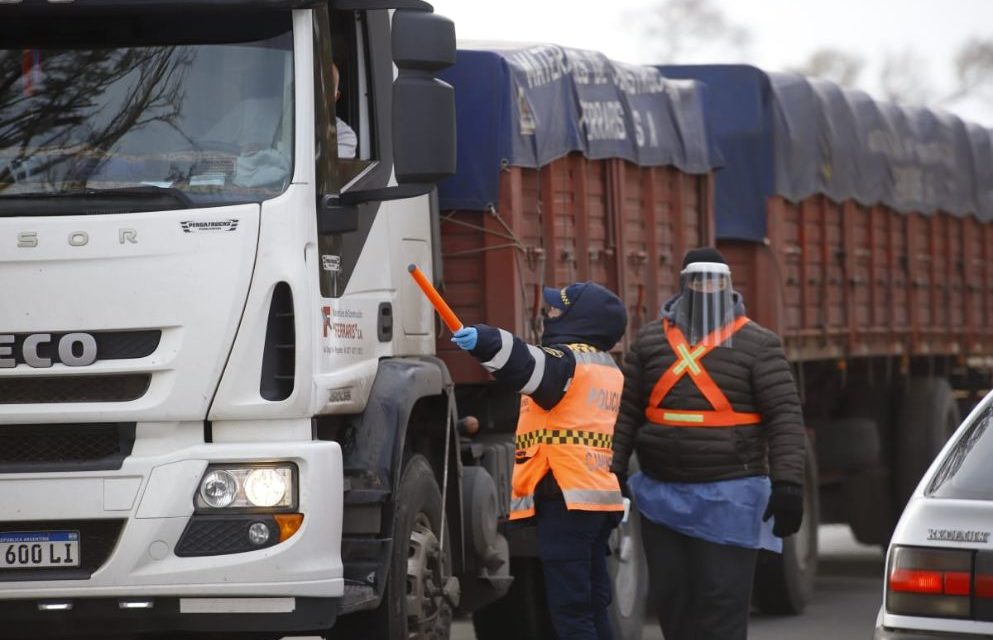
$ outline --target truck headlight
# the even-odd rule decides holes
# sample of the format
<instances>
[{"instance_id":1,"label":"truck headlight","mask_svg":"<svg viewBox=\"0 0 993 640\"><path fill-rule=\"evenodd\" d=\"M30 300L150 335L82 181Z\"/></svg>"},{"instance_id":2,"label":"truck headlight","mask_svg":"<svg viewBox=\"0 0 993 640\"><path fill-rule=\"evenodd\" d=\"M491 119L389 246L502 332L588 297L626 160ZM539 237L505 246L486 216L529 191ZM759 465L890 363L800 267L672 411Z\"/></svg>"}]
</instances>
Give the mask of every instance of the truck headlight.
<instances>
[{"instance_id":1,"label":"truck headlight","mask_svg":"<svg viewBox=\"0 0 993 640\"><path fill-rule=\"evenodd\" d=\"M208 467L201 481L195 500L196 511L234 510L247 511L289 511L295 509L297 492L296 483L296 465L288 464L232 465L215 465Z\"/></svg>"},{"instance_id":2,"label":"truck headlight","mask_svg":"<svg viewBox=\"0 0 993 640\"><path fill-rule=\"evenodd\" d=\"M206 505L212 508L223 508L232 504L237 496L238 486L236 479L230 472L223 470L212 470L205 475L201 483L199 494Z\"/></svg>"},{"instance_id":3,"label":"truck headlight","mask_svg":"<svg viewBox=\"0 0 993 640\"><path fill-rule=\"evenodd\" d=\"M285 497L290 479L288 469L278 469L268 468L266 469L254 469L247 474L244 487L246 497L254 506L263 507L271 507L279 505Z\"/></svg>"}]
</instances>

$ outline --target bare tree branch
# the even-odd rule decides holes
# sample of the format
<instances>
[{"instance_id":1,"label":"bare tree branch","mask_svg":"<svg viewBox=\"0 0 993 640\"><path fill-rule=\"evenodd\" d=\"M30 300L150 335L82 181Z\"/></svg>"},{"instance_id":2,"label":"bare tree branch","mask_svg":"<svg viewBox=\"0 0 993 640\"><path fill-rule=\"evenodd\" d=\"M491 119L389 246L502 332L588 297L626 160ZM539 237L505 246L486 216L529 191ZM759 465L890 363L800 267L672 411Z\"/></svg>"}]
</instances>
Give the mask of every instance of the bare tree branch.
<instances>
[{"instance_id":1,"label":"bare tree branch","mask_svg":"<svg viewBox=\"0 0 993 640\"><path fill-rule=\"evenodd\" d=\"M865 64L861 57L835 48L826 47L814 51L804 63L789 70L803 75L828 80L846 87L852 87L856 86Z\"/></svg>"},{"instance_id":2,"label":"bare tree branch","mask_svg":"<svg viewBox=\"0 0 993 640\"><path fill-rule=\"evenodd\" d=\"M993 85L993 39L985 39L973 38L966 42L958 51L954 63L958 85L954 91L940 100L941 103L953 102L974 94L986 94L987 100Z\"/></svg>"},{"instance_id":3,"label":"bare tree branch","mask_svg":"<svg viewBox=\"0 0 993 640\"><path fill-rule=\"evenodd\" d=\"M741 61L746 56L750 35L746 28L731 21L712 0L663 0L644 23L643 36L654 59L665 63L686 62L691 60L701 61L710 56L712 61L720 59L726 61L729 55Z\"/></svg>"},{"instance_id":4,"label":"bare tree branch","mask_svg":"<svg viewBox=\"0 0 993 640\"><path fill-rule=\"evenodd\" d=\"M20 150L0 170L0 192L11 185L11 171L32 156L38 156L31 171L46 175L52 184L62 181L83 183L94 166L101 162L122 137L152 122L172 124L179 115L183 99L183 78L192 61L192 53L172 46L125 50L103 49L84 52L60 52L48 56L45 61L44 91L35 98L41 102L28 111L18 105L26 98L18 91L11 91L12 84L8 78L0 79L9 90L0 92L0 138ZM95 98L102 95L115 83L132 74L138 74L134 85L114 111L99 118L91 117ZM38 150L78 148L76 153L47 153L41 161ZM0 54L0 68L13 69L9 57L16 53L7 52L7 65Z\"/></svg>"},{"instance_id":5,"label":"bare tree branch","mask_svg":"<svg viewBox=\"0 0 993 640\"><path fill-rule=\"evenodd\" d=\"M879 74L879 82L884 98L891 101L911 104L926 105L935 101L935 93L928 80L927 61L911 49L908 48L900 52L890 52L885 55Z\"/></svg>"}]
</instances>

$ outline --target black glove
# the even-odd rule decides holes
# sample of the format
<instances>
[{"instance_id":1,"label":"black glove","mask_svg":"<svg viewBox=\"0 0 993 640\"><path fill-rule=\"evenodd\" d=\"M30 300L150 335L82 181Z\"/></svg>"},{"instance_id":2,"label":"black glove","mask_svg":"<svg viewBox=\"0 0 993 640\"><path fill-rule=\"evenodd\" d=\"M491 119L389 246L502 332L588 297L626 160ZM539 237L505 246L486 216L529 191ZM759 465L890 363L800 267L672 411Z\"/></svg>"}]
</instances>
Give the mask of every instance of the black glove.
<instances>
[{"instance_id":1,"label":"black glove","mask_svg":"<svg viewBox=\"0 0 993 640\"><path fill-rule=\"evenodd\" d=\"M622 496L626 498L631 499L630 489L628 488L627 481L627 471L612 471L618 480L620 485L620 489Z\"/></svg>"},{"instance_id":2,"label":"black glove","mask_svg":"<svg viewBox=\"0 0 993 640\"><path fill-rule=\"evenodd\" d=\"M763 522L768 521L770 517L775 516L773 531L775 536L782 538L792 535L799 530L803 515L803 502L804 492L802 486L787 482L777 482L773 484L768 505L763 516Z\"/></svg>"}]
</instances>

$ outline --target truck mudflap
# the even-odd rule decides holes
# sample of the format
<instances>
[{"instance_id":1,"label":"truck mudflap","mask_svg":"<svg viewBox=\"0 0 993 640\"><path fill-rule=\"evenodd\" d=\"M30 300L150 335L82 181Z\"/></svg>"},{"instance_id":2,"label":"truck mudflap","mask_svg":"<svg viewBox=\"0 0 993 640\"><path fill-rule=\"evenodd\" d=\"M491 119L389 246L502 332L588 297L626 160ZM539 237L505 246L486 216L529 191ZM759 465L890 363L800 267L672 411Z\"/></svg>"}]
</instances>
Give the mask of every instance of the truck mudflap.
<instances>
[{"instance_id":1,"label":"truck mudflap","mask_svg":"<svg viewBox=\"0 0 993 640\"><path fill-rule=\"evenodd\" d=\"M320 634L333 626L336 620L337 598L164 598L123 597L119 598L87 598L32 600L11 600L0 602L0 639L21 640L25 638L104 637L115 634L130 634L184 632L202 633L221 632L228 633L271 632L277 634Z\"/></svg>"}]
</instances>

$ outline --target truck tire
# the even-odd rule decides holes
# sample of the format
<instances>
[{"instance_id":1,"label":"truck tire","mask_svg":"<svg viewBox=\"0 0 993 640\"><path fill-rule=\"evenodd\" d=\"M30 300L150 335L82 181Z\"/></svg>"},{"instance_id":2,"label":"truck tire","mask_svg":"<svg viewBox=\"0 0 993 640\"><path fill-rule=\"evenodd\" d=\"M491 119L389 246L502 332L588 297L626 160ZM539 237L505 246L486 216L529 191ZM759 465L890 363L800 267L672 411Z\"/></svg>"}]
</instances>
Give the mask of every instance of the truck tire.
<instances>
[{"instance_id":1,"label":"truck tire","mask_svg":"<svg viewBox=\"0 0 993 640\"><path fill-rule=\"evenodd\" d=\"M610 609L610 614L615 636L618 640L641 640L649 588L647 563L641 538L641 515L632 499L627 520L619 525L611 535L610 544L611 555L608 559L608 569L610 573L613 599ZM636 456L632 456L629 465L629 474L633 475L639 468Z\"/></svg>"},{"instance_id":2,"label":"truck tire","mask_svg":"<svg viewBox=\"0 0 993 640\"><path fill-rule=\"evenodd\" d=\"M816 457L808 440L807 444L804 495L804 515L799 532L783 540L783 554L760 550L753 590L753 603L762 613L796 615L803 611L813 592L817 570L817 560L819 513L818 482Z\"/></svg>"},{"instance_id":3,"label":"truck tire","mask_svg":"<svg viewBox=\"0 0 993 640\"><path fill-rule=\"evenodd\" d=\"M472 616L477 640L550 640L556 638L547 609L545 588L540 559L516 557L511 560L510 571L515 580L504 597L476 611ZM613 593L610 615L616 640L641 640L648 591L647 567L640 535L640 514L632 505L628 520L613 531L609 542L612 555L607 559Z\"/></svg>"},{"instance_id":4,"label":"truck tire","mask_svg":"<svg viewBox=\"0 0 993 640\"><path fill-rule=\"evenodd\" d=\"M375 610L350 614L341 618L329 637L359 640L448 640L453 615L453 603L445 592L447 587L450 595L452 583L449 542L443 550L439 547L442 509L441 494L430 464L422 455L414 455L405 464L395 502L393 541L386 587L380 606Z\"/></svg>"},{"instance_id":5,"label":"truck tire","mask_svg":"<svg viewBox=\"0 0 993 640\"><path fill-rule=\"evenodd\" d=\"M523 557L513 557L511 561L510 571L514 580L508 592L504 597L489 604L473 613L473 624L477 640L534 640L551 639L556 637L547 610L544 581L540 562L537 558Z\"/></svg>"},{"instance_id":6,"label":"truck tire","mask_svg":"<svg viewBox=\"0 0 993 640\"><path fill-rule=\"evenodd\" d=\"M895 513L900 514L923 475L952 432L956 429L960 421L959 409L949 382L943 378L932 377L928 378L912 378L899 403L895 442L896 454L892 464L894 479L894 495Z\"/></svg>"},{"instance_id":7,"label":"truck tire","mask_svg":"<svg viewBox=\"0 0 993 640\"><path fill-rule=\"evenodd\" d=\"M892 386L879 384L872 386L866 386L859 384L849 389L842 399L841 406L845 416L850 417L866 418L875 422L879 436L880 450L880 458L883 464L888 464L892 456L892 435L896 410L895 403L897 396ZM820 456L820 440L817 445ZM820 466L821 471L827 467Z\"/></svg>"},{"instance_id":8,"label":"truck tire","mask_svg":"<svg viewBox=\"0 0 993 640\"><path fill-rule=\"evenodd\" d=\"M818 424L815 430L817 443L816 456L818 469L824 471L854 471L878 467L880 463L881 450L879 432L875 421L862 417L848 417L831 419Z\"/></svg>"}]
</instances>

